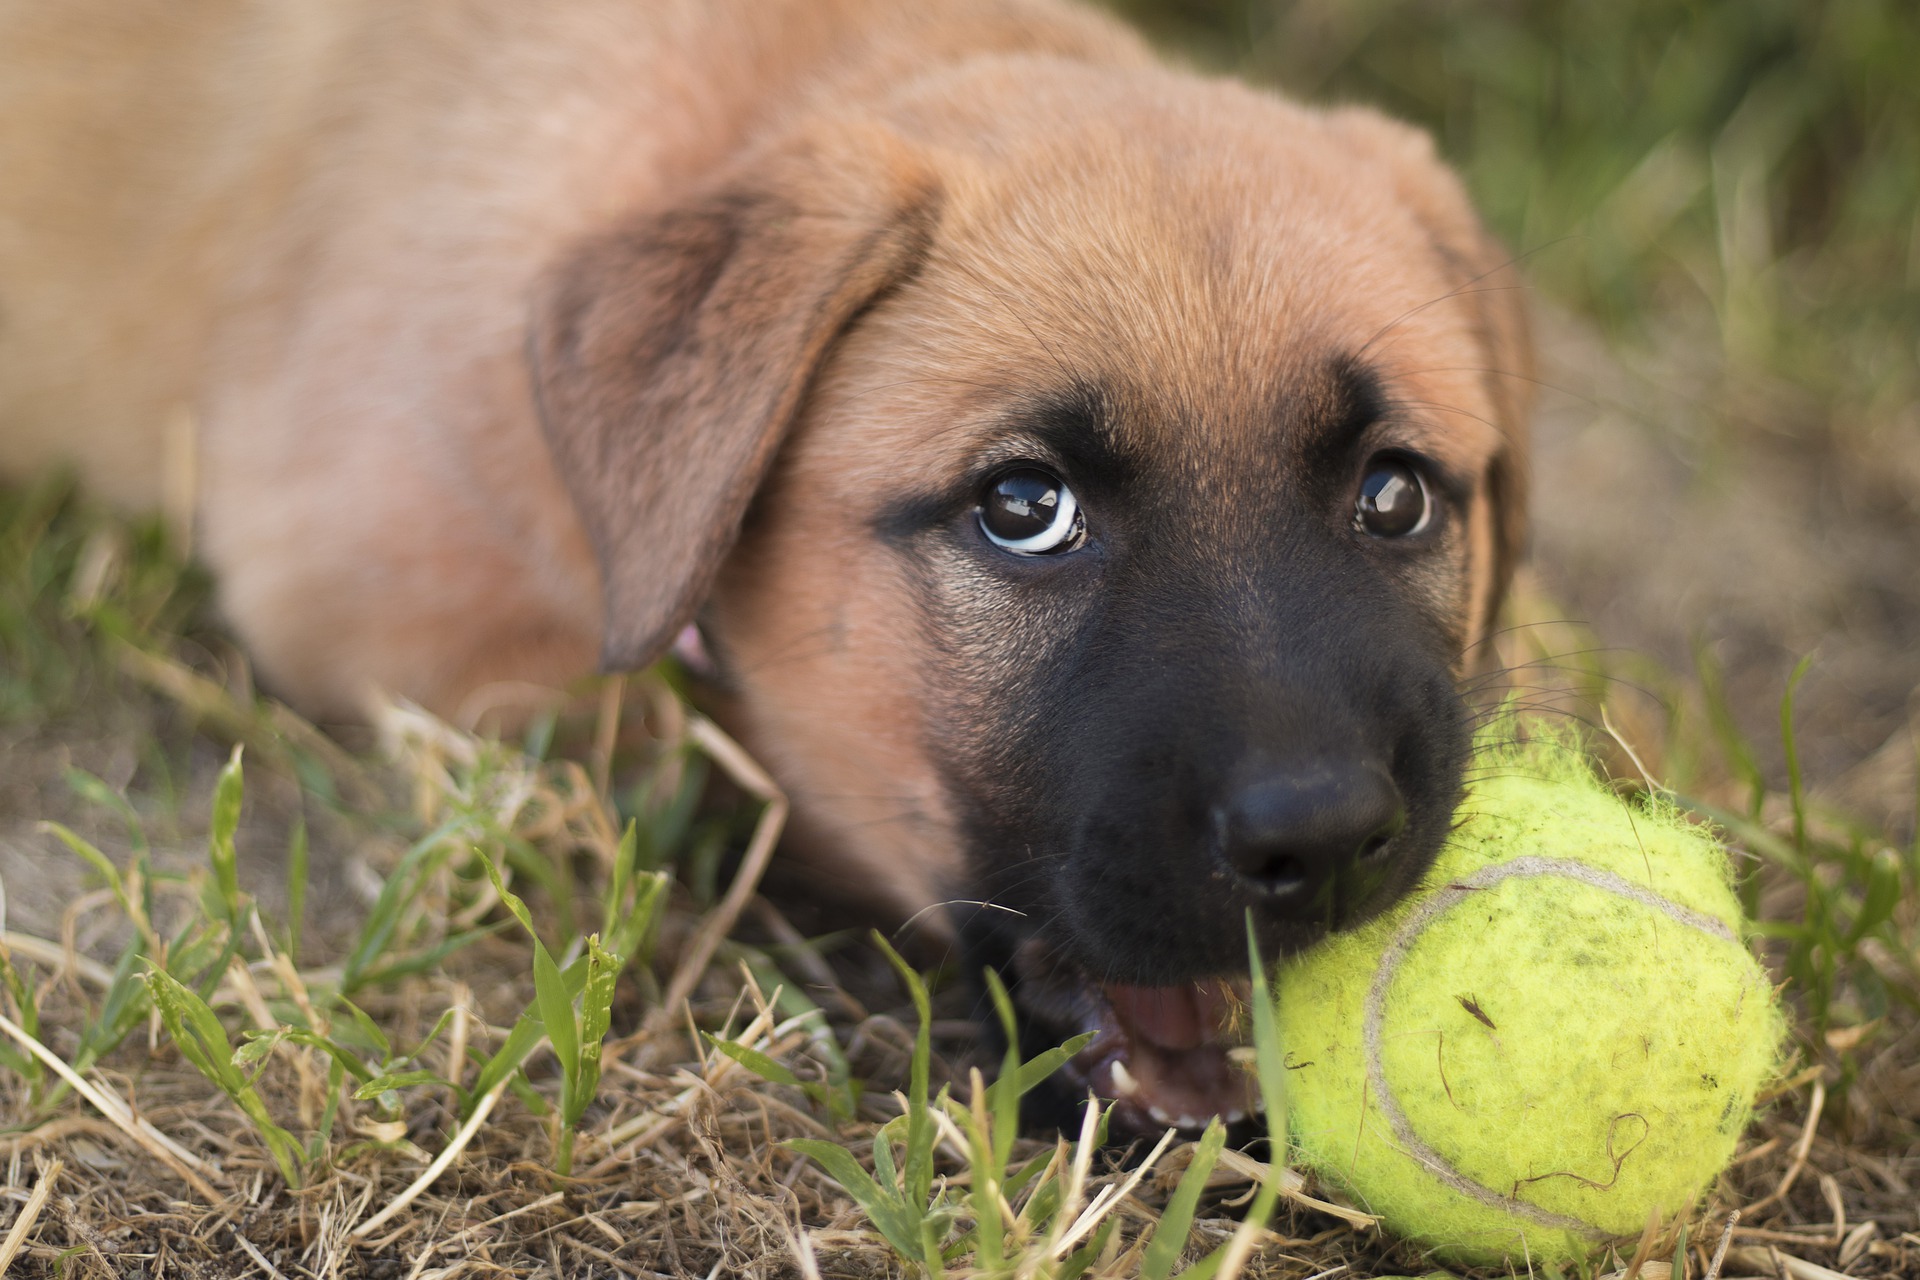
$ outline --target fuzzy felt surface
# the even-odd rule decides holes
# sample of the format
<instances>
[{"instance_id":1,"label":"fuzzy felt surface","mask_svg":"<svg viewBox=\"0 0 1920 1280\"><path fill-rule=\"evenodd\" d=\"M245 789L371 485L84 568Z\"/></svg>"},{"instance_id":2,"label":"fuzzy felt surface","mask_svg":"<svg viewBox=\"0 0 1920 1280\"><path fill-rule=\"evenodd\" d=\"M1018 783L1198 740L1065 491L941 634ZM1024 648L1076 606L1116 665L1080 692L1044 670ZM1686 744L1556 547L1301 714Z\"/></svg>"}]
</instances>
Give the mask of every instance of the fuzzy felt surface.
<instances>
[{"instance_id":1,"label":"fuzzy felt surface","mask_svg":"<svg viewBox=\"0 0 1920 1280\"><path fill-rule=\"evenodd\" d=\"M1664 805L1622 802L1595 777L1574 742L1551 737L1528 744L1482 743L1457 832L1418 892L1389 915L1334 939L1277 971L1275 991L1288 1070L1289 1125L1302 1158L1397 1233L1426 1245L1442 1260L1478 1264L1570 1261L1615 1238L1639 1236L1654 1208L1669 1220L1688 1211L1731 1158L1759 1090L1777 1069L1785 1025L1766 972L1749 953L1725 855L1709 830L1687 823Z\"/></svg>"}]
</instances>

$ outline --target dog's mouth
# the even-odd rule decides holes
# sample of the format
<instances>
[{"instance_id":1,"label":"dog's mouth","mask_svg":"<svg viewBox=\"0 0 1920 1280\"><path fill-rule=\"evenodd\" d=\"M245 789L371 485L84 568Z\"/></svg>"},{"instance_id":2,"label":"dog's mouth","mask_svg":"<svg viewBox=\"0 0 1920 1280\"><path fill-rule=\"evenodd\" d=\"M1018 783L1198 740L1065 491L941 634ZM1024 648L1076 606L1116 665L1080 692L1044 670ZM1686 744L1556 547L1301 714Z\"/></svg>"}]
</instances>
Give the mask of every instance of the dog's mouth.
<instances>
[{"instance_id":1,"label":"dog's mouth","mask_svg":"<svg viewBox=\"0 0 1920 1280\"><path fill-rule=\"evenodd\" d=\"M1087 1032L1094 1038L1060 1069L1055 1093L1063 1089L1081 1101L1090 1093L1112 1103L1109 1126L1113 1134L1157 1133L1169 1127L1197 1131L1215 1116L1230 1124L1249 1118L1259 1107L1251 1074L1239 1064L1247 1039L1246 980L1215 979L1164 986L1096 983L1037 939L1019 945L1012 962L1015 999L1036 1048L1058 1043Z\"/></svg>"}]
</instances>

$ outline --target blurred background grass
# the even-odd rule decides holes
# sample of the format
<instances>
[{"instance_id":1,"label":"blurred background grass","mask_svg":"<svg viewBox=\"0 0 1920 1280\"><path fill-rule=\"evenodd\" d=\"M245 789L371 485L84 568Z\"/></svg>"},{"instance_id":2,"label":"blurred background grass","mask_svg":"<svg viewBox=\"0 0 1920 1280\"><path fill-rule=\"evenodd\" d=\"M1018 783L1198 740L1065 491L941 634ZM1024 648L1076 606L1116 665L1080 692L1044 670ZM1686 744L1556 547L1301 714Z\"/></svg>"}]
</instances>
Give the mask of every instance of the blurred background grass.
<instances>
[{"instance_id":1,"label":"blurred background grass","mask_svg":"<svg viewBox=\"0 0 1920 1280\"><path fill-rule=\"evenodd\" d=\"M1615 341L1646 344L1711 333L1730 381L1755 374L1794 382L1836 423L1910 416L1920 389L1920 6L1906 0L1227 0L1113 0L1117 9L1200 63L1314 99L1368 102L1432 129L1496 229L1523 259L1534 283L1554 300L1596 320Z\"/></svg>"}]
</instances>

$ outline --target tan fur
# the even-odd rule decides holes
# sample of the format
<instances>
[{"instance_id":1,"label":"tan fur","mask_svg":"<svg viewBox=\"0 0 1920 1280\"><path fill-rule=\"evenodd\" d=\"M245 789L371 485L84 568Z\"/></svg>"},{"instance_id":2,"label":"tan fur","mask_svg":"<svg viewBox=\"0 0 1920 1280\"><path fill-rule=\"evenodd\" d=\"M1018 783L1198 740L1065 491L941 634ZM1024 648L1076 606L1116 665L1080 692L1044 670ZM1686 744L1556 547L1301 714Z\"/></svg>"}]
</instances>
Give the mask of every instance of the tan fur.
<instances>
[{"instance_id":1,"label":"tan fur","mask_svg":"<svg viewBox=\"0 0 1920 1280\"><path fill-rule=\"evenodd\" d=\"M927 747L941 732L929 709L971 696L910 608L910 572L865 523L879 495L949 483L1002 438L1002 411L1066 367L1110 383L1139 410L1140 446L1231 500L1288 460L1273 397L1337 351L1367 350L1416 424L1402 442L1486 479L1432 597L1466 645L1486 626L1520 540L1527 345L1510 274L1423 136L1361 111L1322 113L1156 68L1136 40L1104 18L1047 0L651 0L237 3L233 0L0 0L0 469L16 474L64 457L121 503L157 503L164 423L184 409L200 424L199 532L227 613L276 687L321 717L350 717L376 687L449 710L490 680L564 681L610 659L647 661L702 602L735 670L734 721L796 798L796 829L911 911L938 899L958 871L955 819Z\"/></svg>"}]
</instances>

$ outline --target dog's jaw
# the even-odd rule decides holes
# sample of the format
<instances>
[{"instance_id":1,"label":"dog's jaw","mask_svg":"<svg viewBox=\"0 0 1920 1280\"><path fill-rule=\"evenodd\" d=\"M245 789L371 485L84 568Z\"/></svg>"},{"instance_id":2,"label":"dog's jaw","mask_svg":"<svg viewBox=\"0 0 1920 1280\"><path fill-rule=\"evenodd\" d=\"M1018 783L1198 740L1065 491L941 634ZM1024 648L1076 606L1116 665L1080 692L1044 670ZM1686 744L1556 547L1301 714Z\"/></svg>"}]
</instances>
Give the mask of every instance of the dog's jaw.
<instances>
[{"instance_id":1,"label":"dog's jaw","mask_svg":"<svg viewBox=\"0 0 1920 1280\"><path fill-rule=\"evenodd\" d=\"M1245 1041L1246 981L1213 980L1157 987L1094 983L1074 967L1059 960L1045 943L1033 938L1018 948L1009 963L1028 1037L1038 1042L1091 1034L1092 1039L1064 1065L1048 1096L1056 1104L1074 1104L1091 1095L1111 1103L1110 1127L1118 1134L1155 1132L1170 1127L1195 1130L1216 1116L1230 1125L1248 1118L1261 1106L1248 1074L1235 1062Z\"/></svg>"}]
</instances>

